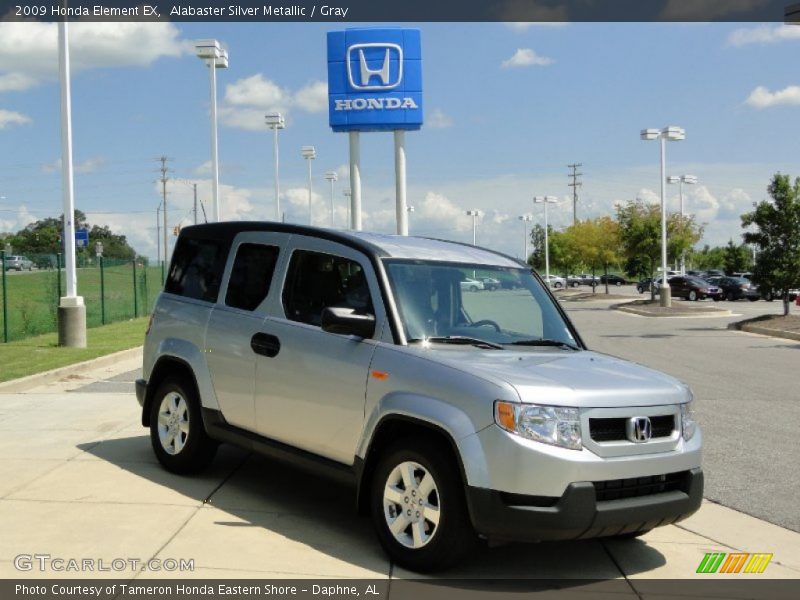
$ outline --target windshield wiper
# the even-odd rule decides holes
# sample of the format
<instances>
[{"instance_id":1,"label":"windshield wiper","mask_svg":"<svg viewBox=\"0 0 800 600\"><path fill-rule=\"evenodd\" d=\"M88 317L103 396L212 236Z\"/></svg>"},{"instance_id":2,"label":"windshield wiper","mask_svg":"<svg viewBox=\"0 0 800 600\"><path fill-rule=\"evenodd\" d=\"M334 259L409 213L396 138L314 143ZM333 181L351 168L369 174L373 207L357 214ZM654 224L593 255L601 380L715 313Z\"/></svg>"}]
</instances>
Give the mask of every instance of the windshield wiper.
<instances>
[{"instance_id":1,"label":"windshield wiper","mask_svg":"<svg viewBox=\"0 0 800 600\"><path fill-rule=\"evenodd\" d=\"M565 342L557 340L545 338L539 338L539 339L517 340L519 341L510 342L511 345L530 346L545 346L560 347L575 350L580 350L579 346Z\"/></svg>"},{"instance_id":2,"label":"windshield wiper","mask_svg":"<svg viewBox=\"0 0 800 600\"><path fill-rule=\"evenodd\" d=\"M473 345L477 347L495 349L501 350L505 349L503 345L476 338L464 336L432 336L434 337L408 339L408 344L417 343L425 341L429 342L447 344Z\"/></svg>"}]
</instances>

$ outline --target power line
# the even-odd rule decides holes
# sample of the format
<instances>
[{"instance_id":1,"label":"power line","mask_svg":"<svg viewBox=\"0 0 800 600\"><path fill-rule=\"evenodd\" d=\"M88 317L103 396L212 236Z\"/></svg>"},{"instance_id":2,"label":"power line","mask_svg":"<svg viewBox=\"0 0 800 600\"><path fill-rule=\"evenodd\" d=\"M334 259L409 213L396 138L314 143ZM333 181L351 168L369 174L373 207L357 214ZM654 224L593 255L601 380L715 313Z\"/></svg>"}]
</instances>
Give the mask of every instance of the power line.
<instances>
[{"instance_id":1,"label":"power line","mask_svg":"<svg viewBox=\"0 0 800 600\"><path fill-rule=\"evenodd\" d=\"M572 182L567 185L573 188L573 225L577 224L577 210L578 192L578 188L582 186L582 182L578 181L578 177L582 176L582 173L577 173L577 168L582 166L582 163L576 163L567 165L572 171L572 173L567 175L572 178Z\"/></svg>"}]
</instances>

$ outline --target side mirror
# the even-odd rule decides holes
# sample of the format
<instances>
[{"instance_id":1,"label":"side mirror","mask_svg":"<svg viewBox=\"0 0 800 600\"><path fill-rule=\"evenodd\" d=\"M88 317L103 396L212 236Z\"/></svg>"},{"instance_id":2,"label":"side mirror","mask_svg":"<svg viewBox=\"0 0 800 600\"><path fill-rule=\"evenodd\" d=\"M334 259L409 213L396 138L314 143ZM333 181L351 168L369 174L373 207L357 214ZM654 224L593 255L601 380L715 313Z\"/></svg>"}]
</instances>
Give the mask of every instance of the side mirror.
<instances>
[{"instance_id":1,"label":"side mirror","mask_svg":"<svg viewBox=\"0 0 800 600\"><path fill-rule=\"evenodd\" d=\"M371 314L363 314L357 313L353 308L339 307L328 307L322 310L321 319L321 326L322 330L330 333L345 335L354 335L363 338L371 338L375 330L375 316Z\"/></svg>"}]
</instances>

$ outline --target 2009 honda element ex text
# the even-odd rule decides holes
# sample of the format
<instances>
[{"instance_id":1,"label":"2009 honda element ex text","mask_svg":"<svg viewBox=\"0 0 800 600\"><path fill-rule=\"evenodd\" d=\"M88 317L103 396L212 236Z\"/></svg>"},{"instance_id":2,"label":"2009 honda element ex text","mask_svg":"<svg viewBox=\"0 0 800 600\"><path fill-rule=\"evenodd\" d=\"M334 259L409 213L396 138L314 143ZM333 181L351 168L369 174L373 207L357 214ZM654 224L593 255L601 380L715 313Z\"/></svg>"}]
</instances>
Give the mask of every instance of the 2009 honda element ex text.
<instances>
[{"instance_id":1,"label":"2009 honda element ex text","mask_svg":"<svg viewBox=\"0 0 800 600\"><path fill-rule=\"evenodd\" d=\"M566 540L605 536L632 537L687 517L699 508L702 496L701 435L692 416L692 392L680 381L651 369L588 350L556 299L529 267L500 253L452 242L257 222L231 222L186 227L177 241L164 290L157 302L145 340L143 374L136 390L155 453L164 467L176 473L195 473L209 464L220 442L231 443L353 482L358 510L370 515L382 547L396 563L417 571L436 571L457 562L480 538L496 541ZM502 283L496 291L474 290L460 283L490 278Z\"/></svg>"}]
</instances>

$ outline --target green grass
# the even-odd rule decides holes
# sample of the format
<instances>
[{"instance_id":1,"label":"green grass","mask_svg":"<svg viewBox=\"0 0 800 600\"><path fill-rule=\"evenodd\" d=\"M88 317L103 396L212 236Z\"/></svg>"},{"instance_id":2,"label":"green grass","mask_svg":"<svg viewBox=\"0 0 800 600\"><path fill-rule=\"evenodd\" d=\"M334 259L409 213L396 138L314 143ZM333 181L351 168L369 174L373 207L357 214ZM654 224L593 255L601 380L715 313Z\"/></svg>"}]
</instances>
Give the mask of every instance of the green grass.
<instances>
[{"instance_id":1,"label":"green grass","mask_svg":"<svg viewBox=\"0 0 800 600\"><path fill-rule=\"evenodd\" d=\"M3 340L3 319L8 318L8 341L21 339L57 330L57 308L60 295L58 288L58 272L54 269L22 273L10 273L6 275L8 314L4 315L0 306L0 344ZM102 315L100 269L96 265L77 269L78 294L83 297L87 310L87 326L94 327L107 323L134 318L134 284L132 264L108 261L103 273L105 293L105 320ZM136 302L139 315L148 315L161 288L161 267L140 268L136 272ZM61 277L62 294L66 284L66 275L62 270Z\"/></svg>"},{"instance_id":2,"label":"green grass","mask_svg":"<svg viewBox=\"0 0 800 600\"><path fill-rule=\"evenodd\" d=\"M57 347L57 333L50 333L0 345L0 381L5 381L76 363L137 346L143 343L149 317L142 317L93 328L87 330L87 348L83 349Z\"/></svg>"}]
</instances>

